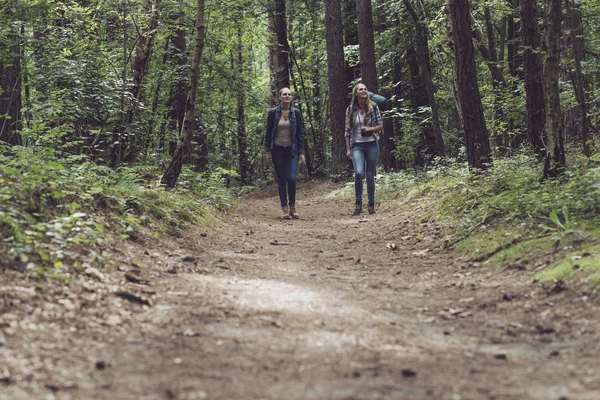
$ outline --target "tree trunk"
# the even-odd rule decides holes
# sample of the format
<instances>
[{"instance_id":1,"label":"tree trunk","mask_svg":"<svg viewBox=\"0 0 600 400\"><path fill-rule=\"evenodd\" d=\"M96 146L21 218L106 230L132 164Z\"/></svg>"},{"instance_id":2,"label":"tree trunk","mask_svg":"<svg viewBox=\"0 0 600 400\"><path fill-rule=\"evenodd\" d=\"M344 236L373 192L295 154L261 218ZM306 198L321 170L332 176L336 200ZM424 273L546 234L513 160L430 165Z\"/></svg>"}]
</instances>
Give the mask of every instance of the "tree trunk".
<instances>
[{"instance_id":1,"label":"tree trunk","mask_svg":"<svg viewBox=\"0 0 600 400\"><path fill-rule=\"evenodd\" d=\"M509 15L507 23L508 24L507 41L507 58L509 69L509 74L514 77L520 76L521 58L518 50L519 48L519 37L518 33L520 29L520 24L516 18L518 10L520 6L520 0L507 0L508 6L514 11Z\"/></svg>"},{"instance_id":2,"label":"tree trunk","mask_svg":"<svg viewBox=\"0 0 600 400\"><path fill-rule=\"evenodd\" d=\"M275 11L273 17L273 26L275 30L276 39L275 48L275 53L277 62L275 68L275 88L276 92L285 87L290 87L290 67L289 56L290 50L287 38L287 30L286 7L285 0L275 0Z\"/></svg>"},{"instance_id":3,"label":"tree trunk","mask_svg":"<svg viewBox=\"0 0 600 400\"><path fill-rule=\"evenodd\" d=\"M248 172L249 168L248 149L248 143L246 131L245 116L245 91L241 83L244 80L240 79L238 83L237 97L237 133L238 155L238 171L240 184L244 185L248 183ZM240 25L238 25L237 59L235 65L237 72L237 76L241 77L243 72L243 56L242 33L242 29Z\"/></svg>"},{"instance_id":4,"label":"tree trunk","mask_svg":"<svg viewBox=\"0 0 600 400\"><path fill-rule=\"evenodd\" d=\"M196 43L191 71L190 83L186 105L186 111L181 136L178 142L171 162L161 180L161 184L165 185L168 188L173 188L176 184L182 168L184 154L189 147L196 123L196 102L199 74L200 62L204 45L205 31L204 19L205 11L205 0L197 0L196 31Z\"/></svg>"},{"instance_id":5,"label":"tree trunk","mask_svg":"<svg viewBox=\"0 0 600 400\"><path fill-rule=\"evenodd\" d=\"M545 111L544 90L542 79L543 66L540 51L540 32L538 22L538 17L537 0L524 0L520 12L522 26L522 30L521 34L524 48L523 58L524 78L524 83L526 95L526 104L528 127L528 141L534 152L539 155L544 154Z\"/></svg>"},{"instance_id":6,"label":"tree trunk","mask_svg":"<svg viewBox=\"0 0 600 400\"><path fill-rule=\"evenodd\" d=\"M472 38L472 30L470 18L470 7L469 0L449 0L449 11L453 40L454 66L457 94L461 119L465 133L467 145L468 164L471 168L482 169L487 169L491 163L489 139L484 117L482 105L477 82L477 75Z\"/></svg>"},{"instance_id":7,"label":"tree trunk","mask_svg":"<svg viewBox=\"0 0 600 400\"><path fill-rule=\"evenodd\" d=\"M443 140L437 105L435 97L435 92L431 76L430 58L429 56L427 28L412 6L410 0L403 0L405 5L415 22L416 31L415 38L416 47L424 85L432 115L432 124L435 140L435 155L441 157L445 157L445 145Z\"/></svg>"},{"instance_id":8,"label":"tree trunk","mask_svg":"<svg viewBox=\"0 0 600 400\"><path fill-rule=\"evenodd\" d=\"M184 25L182 24L185 19L185 14L180 12L175 12L170 16L171 22L174 26L173 32L171 34L171 48L170 55L175 71L176 81L171 89L171 95L168 102L169 129L181 133L183 129L183 122L185 117L186 107L187 91L189 76L189 61L186 52L187 45Z\"/></svg>"},{"instance_id":9,"label":"tree trunk","mask_svg":"<svg viewBox=\"0 0 600 400\"><path fill-rule=\"evenodd\" d=\"M21 91L22 82L21 77L21 56L19 35L16 31L12 31L7 35L9 40L5 43L0 43L0 49L6 48L5 54L11 54L11 59L7 62L0 58L0 141L13 145L21 145L20 131L22 126L21 117L22 102ZM9 8L6 12L14 12Z\"/></svg>"},{"instance_id":10,"label":"tree trunk","mask_svg":"<svg viewBox=\"0 0 600 400\"><path fill-rule=\"evenodd\" d=\"M345 111L348 103L346 95L347 87L344 77L340 72L345 70L344 47L342 33L342 21L340 0L327 0L325 3L325 19L326 35L329 91L330 103L330 114L332 141L332 174L337 175L342 175L348 164L346 154L344 133L345 131L345 120L344 122Z\"/></svg>"},{"instance_id":11,"label":"tree trunk","mask_svg":"<svg viewBox=\"0 0 600 400\"><path fill-rule=\"evenodd\" d=\"M361 81L371 92L378 93L378 82L377 77L375 48L373 24L372 5L371 0L356 0L357 17L358 37L360 55L361 77Z\"/></svg>"},{"instance_id":12,"label":"tree trunk","mask_svg":"<svg viewBox=\"0 0 600 400\"><path fill-rule=\"evenodd\" d=\"M161 4L161 0L146 0L146 11L149 19L147 30L140 35L134 54L131 60L132 78L131 96L132 100L127 112L127 119L126 123L128 127L133 123L135 115L142 100L142 87L144 78L147 73L159 22L159 11ZM125 138L124 158L131 161L135 159L137 150L135 145L139 146L143 138L127 136ZM132 133L137 130L131 129Z\"/></svg>"},{"instance_id":13,"label":"tree trunk","mask_svg":"<svg viewBox=\"0 0 600 400\"><path fill-rule=\"evenodd\" d=\"M589 158L591 154L589 135L588 106L586 97L585 80L582 72L581 63L583 61L584 49L583 42L583 33L581 25L580 10L571 6L571 0L565 0L567 24L569 31L571 42L571 49L575 67L574 78L574 87L579 105L581 120L581 137L583 144L583 153Z\"/></svg>"},{"instance_id":14,"label":"tree trunk","mask_svg":"<svg viewBox=\"0 0 600 400\"><path fill-rule=\"evenodd\" d=\"M345 46L353 46L359 44L358 39L357 19L358 19L355 0L341 0L341 10L343 38L343 42ZM345 80L347 88L353 85L357 81L360 76L360 62L355 62L355 58L349 58L345 63Z\"/></svg>"},{"instance_id":15,"label":"tree trunk","mask_svg":"<svg viewBox=\"0 0 600 400\"><path fill-rule=\"evenodd\" d=\"M435 154L435 138L431 122L426 122L428 116L421 116L422 111L428 104L428 99L420 70L417 53L412 46L407 49L406 58L411 77L410 84L410 91L409 96L412 112L418 120L416 123L421 128L419 141L414 150L414 163L419 166L425 166L428 162L432 160Z\"/></svg>"},{"instance_id":16,"label":"tree trunk","mask_svg":"<svg viewBox=\"0 0 600 400\"><path fill-rule=\"evenodd\" d=\"M544 38L545 52L543 75L543 79L546 113L546 123L545 152L546 156L544 170L544 179L556 177L564 171L565 167L565 158L562 119L560 103L559 78L560 66L560 43L562 11L561 6L563 1L559 0L548 0L546 7L546 26Z\"/></svg>"}]
</instances>

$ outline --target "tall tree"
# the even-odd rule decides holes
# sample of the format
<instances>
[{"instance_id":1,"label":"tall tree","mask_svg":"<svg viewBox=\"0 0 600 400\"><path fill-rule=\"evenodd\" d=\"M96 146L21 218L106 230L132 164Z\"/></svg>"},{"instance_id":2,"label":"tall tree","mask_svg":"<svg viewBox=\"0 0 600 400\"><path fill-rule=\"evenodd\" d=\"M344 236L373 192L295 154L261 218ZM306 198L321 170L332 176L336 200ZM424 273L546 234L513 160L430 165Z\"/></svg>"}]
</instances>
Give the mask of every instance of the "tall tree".
<instances>
[{"instance_id":1,"label":"tall tree","mask_svg":"<svg viewBox=\"0 0 600 400\"><path fill-rule=\"evenodd\" d=\"M579 106L581 126L581 137L583 144L583 152L588 158L591 154L589 136L588 103L586 98L585 81L581 65L584 58L583 31L581 24L581 20L580 9L574 4L572 4L572 0L565 0L567 26L571 42L570 46L574 64L575 71L572 72L575 89Z\"/></svg>"},{"instance_id":2,"label":"tall tree","mask_svg":"<svg viewBox=\"0 0 600 400\"><path fill-rule=\"evenodd\" d=\"M445 145L443 140L439 115L439 111L436 103L434 86L431 76L430 53L429 53L427 28L424 22L414 9L410 0L403 0L406 8L413 18L415 22L415 41L423 82L431 110L432 116L432 125L435 141L435 155L441 157L445 157Z\"/></svg>"},{"instance_id":3,"label":"tall tree","mask_svg":"<svg viewBox=\"0 0 600 400\"><path fill-rule=\"evenodd\" d=\"M275 73L275 92L284 87L290 87L290 63L289 59L290 49L287 37L286 0L274 0L274 12L272 18L273 28L275 32L275 37L276 41L274 44L276 65L274 65Z\"/></svg>"},{"instance_id":4,"label":"tall tree","mask_svg":"<svg viewBox=\"0 0 600 400\"><path fill-rule=\"evenodd\" d=\"M537 0L523 0L520 12L522 26L522 30L521 34L524 48L523 57L524 81L526 96L527 124L528 141L533 150L540 156L544 153L545 110L544 91L542 80L542 73L543 69L540 44L541 40L540 35Z\"/></svg>"},{"instance_id":5,"label":"tall tree","mask_svg":"<svg viewBox=\"0 0 600 400\"><path fill-rule=\"evenodd\" d=\"M471 10L469 0L450 0L448 6L451 25L451 34L453 42L453 64L457 97L461 119L466 138L467 146L468 163L471 168L487 169L491 161L489 140L478 85L472 37L472 29L470 17Z\"/></svg>"},{"instance_id":6,"label":"tall tree","mask_svg":"<svg viewBox=\"0 0 600 400\"><path fill-rule=\"evenodd\" d=\"M184 155L189 147L193 133L196 127L196 102L199 76L200 62L205 41L205 0L197 0L196 27L196 42L193 61L191 69L190 83L186 103L186 111L181 135L169 166L161 179L161 183L168 188L172 188L175 186L182 169Z\"/></svg>"},{"instance_id":7,"label":"tall tree","mask_svg":"<svg viewBox=\"0 0 600 400\"><path fill-rule=\"evenodd\" d=\"M341 5L343 38L343 42L348 52L345 56L345 79L348 89L360 76L360 58L359 51L353 51L354 49L358 50L359 41L358 40L357 13L355 0L340 0Z\"/></svg>"},{"instance_id":8,"label":"tall tree","mask_svg":"<svg viewBox=\"0 0 600 400\"><path fill-rule=\"evenodd\" d=\"M373 22L372 5L371 0L356 0L357 22L361 72L362 83L372 92L378 93L378 81L377 77L374 33Z\"/></svg>"},{"instance_id":9,"label":"tall tree","mask_svg":"<svg viewBox=\"0 0 600 400\"><path fill-rule=\"evenodd\" d=\"M514 11L509 15L507 23L508 27L507 38L507 58L510 75L516 77L520 75L521 58L519 48L519 37L518 33L520 29L520 23L518 19L518 11L522 0L507 0L507 5Z\"/></svg>"},{"instance_id":10,"label":"tall tree","mask_svg":"<svg viewBox=\"0 0 600 400\"><path fill-rule=\"evenodd\" d=\"M330 116L332 141L332 166L331 170L334 175L341 175L344 171L347 164L344 135L345 127L344 115L348 103L346 99L347 86L343 74L339 73L345 69L341 7L340 0L325 0L325 19L327 51Z\"/></svg>"},{"instance_id":11,"label":"tall tree","mask_svg":"<svg viewBox=\"0 0 600 400\"><path fill-rule=\"evenodd\" d=\"M237 99L237 133L238 155L238 170L240 183L243 185L248 183L249 162L248 151L248 142L246 130L245 113L245 99L246 97L244 88L242 87L243 83L243 72L244 68L243 47L242 37L243 35L241 23L237 28L237 57L234 61L234 69L240 78L237 83L238 87L236 99Z\"/></svg>"},{"instance_id":12,"label":"tall tree","mask_svg":"<svg viewBox=\"0 0 600 400\"><path fill-rule=\"evenodd\" d=\"M6 32L0 32L0 141L13 145L17 145L21 143L20 133L21 127L21 112L22 104L21 91L22 87L21 72L20 40L19 33L12 28ZM0 11L6 15L0 16L0 21L10 21L14 19L17 5L15 0L13 0L11 6L4 6Z\"/></svg>"},{"instance_id":13,"label":"tall tree","mask_svg":"<svg viewBox=\"0 0 600 400\"><path fill-rule=\"evenodd\" d=\"M432 127L431 119L427 118L428 116L423 117L419 116L428 105L427 91L425 90L423 80L421 75L417 53L414 47L409 47L406 53L406 59L410 73L410 89L409 96L412 114L422 121L416 122L420 127L420 136L419 141L414 150L414 161L416 165L423 166L436 154L435 147L435 138Z\"/></svg>"},{"instance_id":14,"label":"tall tree","mask_svg":"<svg viewBox=\"0 0 600 400\"><path fill-rule=\"evenodd\" d=\"M127 120L128 130L141 132L141 130L131 129L130 125L134 122L134 117L142 100L142 87L144 79L148 71L150 58L152 54L159 21L161 0L146 0L145 4L145 9L147 20L147 25L144 30L140 32L131 62L132 75L131 98L131 103L127 112ZM125 141L124 157L127 159L134 159L136 155L135 145L141 143L141 138L137 137L132 138L127 134Z\"/></svg>"},{"instance_id":15,"label":"tall tree","mask_svg":"<svg viewBox=\"0 0 600 400\"><path fill-rule=\"evenodd\" d=\"M543 79L546 113L545 159L544 174L544 178L550 178L558 176L564 171L565 163L564 141L560 100L559 76L560 70L560 42L562 15L562 0L547 0L546 7L546 24L544 38L544 47L545 53L543 75Z\"/></svg>"}]
</instances>

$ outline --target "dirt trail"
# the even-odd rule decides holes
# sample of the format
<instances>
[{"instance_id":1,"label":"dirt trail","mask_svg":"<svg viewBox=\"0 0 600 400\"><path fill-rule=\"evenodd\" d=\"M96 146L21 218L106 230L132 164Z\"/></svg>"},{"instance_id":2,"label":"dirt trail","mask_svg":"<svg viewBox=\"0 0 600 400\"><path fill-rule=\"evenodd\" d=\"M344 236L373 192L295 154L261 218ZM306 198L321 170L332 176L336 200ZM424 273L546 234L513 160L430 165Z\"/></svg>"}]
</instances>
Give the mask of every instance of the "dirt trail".
<instances>
[{"instance_id":1,"label":"dirt trail","mask_svg":"<svg viewBox=\"0 0 600 400\"><path fill-rule=\"evenodd\" d=\"M401 201L382 204L375 216L351 217L352 204L331 200L329 194L340 188L333 184L302 183L299 188L300 220L280 221L274 186L245 197L236 213L214 230L195 231L177 240L121 246L106 251L113 261L101 271L105 276L81 278L63 290L59 284L34 291L30 281L15 286L8 271L0 282L4 308L0 313L0 399L346 399L498 399L600 399L600 348L598 298L568 289L560 291L533 281L532 271L513 270L492 271L462 261L443 248L444 239L435 223L418 223L418 215L407 213ZM152 304L146 307L115 294L124 290L145 296ZM138 284L125 281L126 273L148 281Z\"/></svg>"}]
</instances>

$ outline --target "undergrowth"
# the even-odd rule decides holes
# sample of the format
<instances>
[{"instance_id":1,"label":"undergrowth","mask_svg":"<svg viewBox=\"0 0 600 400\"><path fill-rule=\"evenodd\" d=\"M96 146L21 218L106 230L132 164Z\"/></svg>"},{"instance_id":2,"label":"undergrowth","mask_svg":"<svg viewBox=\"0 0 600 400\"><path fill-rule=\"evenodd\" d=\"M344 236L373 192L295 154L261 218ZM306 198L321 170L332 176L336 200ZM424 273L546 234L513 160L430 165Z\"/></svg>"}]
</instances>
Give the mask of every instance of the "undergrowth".
<instances>
[{"instance_id":1,"label":"undergrowth","mask_svg":"<svg viewBox=\"0 0 600 400\"><path fill-rule=\"evenodd\" d=\"M539 279L563 279L586 276L597 277L600 273L600 263L587 263L575 274L565 273L564 263L556 262L563 257L570 257L571 253L593 254L590 259L597 257L596 245L600 242L600 230L596 228L600 219L600 164L595 160L569 157L570 163L564 175L560 178L542 181L543 165L532 154L521 152L511 157L495 159L493 166L484 172L474 173L463 163L446 161L419 172L403 172L378 176L378 193L389 194L396 190L397 196L406 196L426 205L432 216L443 222L456 235L455 250L462 254L496 267L529 262L539 269Z\"/></svg>"},{"instance_id":2,"label":"undergrowth","mask_svg":"<svg viewBox=\"0 0 600 400\"><path fill-rule=\"evenodd\" d=\"M140 234L156 238L162 233L181 230L194 224L212 224L207 205L226 210L235 204L234 196L225 186L222 177L223 171L212 175L196 174L184 169L181 176L181 186L169 192L159 185L160 171L150 166L127 167L116 170L92 162L84 156L61 154L46 148L11 147L3 149L0 158L0 265L25 270L33 277L60 276L60 271L69 267L80 269L86 266L102 265L102 245L122 239L135 240Z\"/></svg>"}]
</instances>

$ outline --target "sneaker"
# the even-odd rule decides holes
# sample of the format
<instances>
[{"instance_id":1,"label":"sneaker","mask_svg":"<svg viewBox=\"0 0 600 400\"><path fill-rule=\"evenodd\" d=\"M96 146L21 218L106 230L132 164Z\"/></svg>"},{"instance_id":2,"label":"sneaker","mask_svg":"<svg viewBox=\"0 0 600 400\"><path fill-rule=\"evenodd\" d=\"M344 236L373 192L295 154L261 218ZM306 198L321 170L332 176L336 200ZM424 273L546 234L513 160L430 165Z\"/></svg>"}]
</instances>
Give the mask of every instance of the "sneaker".
<instances>
[{"instance_id":1,"label":"sneaker","mask_svg":"<svg viewBox=\"0 0 600 400\"><path fill-rule=\"evenodd\" d=\"M355 208L353 212L353 215L356 216L362 213L362 203L360 202L356 202L355 204Z\"/></svg>"},{"instance_id":2,"label":"sneaker","mask_svg":"<svg viewBox=\"0 0 600 400\"><path fill-rule=\"evenodd\" d=\"M289 217L290 215L292 219L299 219L300 217L296 210L296 209L295 205L290 205L289 208Z\"/></svg>"},{"instance_id":3,"label":"sneaker","mask_svg":"<svg viewBox=\"0 0 600 400\"><path fill-rule=\"evenodd\" d=\"M375 205L373 204L369 204L368 207L368 214L374 214L376 213L375 209Z\"/></svg>"},{"instance_id":4,"label":"sneaker","mask_svg":"<svg viewBox=\"0 0 600 400\"><path fill-rule=\"evenodd\" d=\"M282 218L285 219L291 219L292 217L290 215L288 206L283 206L281 207L283 214Z\"/></svg>"}]
</instances>

